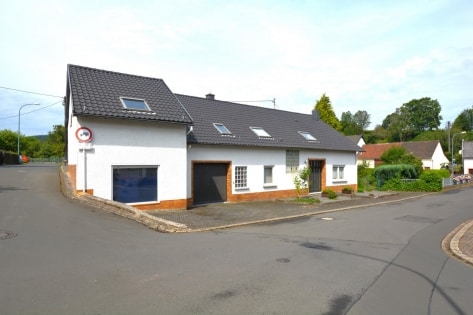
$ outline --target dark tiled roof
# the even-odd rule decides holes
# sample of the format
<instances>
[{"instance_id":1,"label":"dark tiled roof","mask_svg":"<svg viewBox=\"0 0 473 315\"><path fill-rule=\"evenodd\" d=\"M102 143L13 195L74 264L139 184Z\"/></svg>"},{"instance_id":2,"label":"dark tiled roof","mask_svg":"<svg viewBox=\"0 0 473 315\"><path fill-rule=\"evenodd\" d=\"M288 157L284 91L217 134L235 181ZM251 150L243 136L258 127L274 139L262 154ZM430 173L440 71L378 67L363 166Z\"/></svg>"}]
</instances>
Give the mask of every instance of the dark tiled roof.
<instances>
[{"instance_id":1,"label":"dark tiled roof","mask_svg":"<svg viewBox=\"0 0 473 315\"><path fill-rule=\"evenodd\" d=\"M78 115L100 116L127 119L135 119L189 124L193 121L183 106L182 106L163 80L90 68L73 65L68 65L68 81L72 95L73 105L73 114ZM119 97L142 99L149 105L151 112L144 111L128 110L124 108Z\"/></svg>"},{"instance_id":2,"label":"dark tiled roof","mask_svg":"<svg viewBox=\"0 0 473 315\"><path fill-rule=\"evenodd\" d=\"M463 144L463 153L462 151L463 158L473 158L473 141L464 141Z\"/></svg>"},{"instance_id":3,"label":"dark tiled roof","mask_svg":"<svg viewBox=\"0 0 473 315\"><path fill-rule=\"evenodd\" d=\"M411 154L418 158L423 159L431 159L436 149L440 142L439 140L435 140L431 141L419 141L407 142L403 142L402 145L406 150L406 153Z\"/></svg>"},{"instance_id":4,"label":"dark tiled roof","mask_svg":"<svg viewBox=\"0 0 473 315\"><path fill-rule=\"evenodd\" d=\"M176 96L188 111L194 120L193 130L188 137L188 143L255 146L270 147L299 148L351 151L361 151L360 147L320 120L316 120L310 115L228 102L177 94ZM261 127L270 134L272 138L263 138L255 135L249 127ZM223 123L233 135L221 135L214 126L213 123ZM308 132L318 140L316 141L309 141L299 134L299 131Z\"/></svg>"}]
</instances>

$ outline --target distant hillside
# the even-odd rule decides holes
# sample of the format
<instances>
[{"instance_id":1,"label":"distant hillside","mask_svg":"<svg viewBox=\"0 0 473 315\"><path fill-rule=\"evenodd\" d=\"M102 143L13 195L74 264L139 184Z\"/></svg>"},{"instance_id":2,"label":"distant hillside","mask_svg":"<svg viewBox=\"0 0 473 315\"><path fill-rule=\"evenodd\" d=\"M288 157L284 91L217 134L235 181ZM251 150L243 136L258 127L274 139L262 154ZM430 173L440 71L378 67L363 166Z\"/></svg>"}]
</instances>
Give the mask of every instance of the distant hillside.
<instances>
[{"instance_id":1,"label":"distant hillside","mask_svg":"<svg viewBox=\"0 0 473 315\"><path fill-rule=\"evenodd\" d=\"M37 135L33 136L30 136L36 138L41 142L46 141L48 137L48 135Z\"/></svg>"}]
</instances>

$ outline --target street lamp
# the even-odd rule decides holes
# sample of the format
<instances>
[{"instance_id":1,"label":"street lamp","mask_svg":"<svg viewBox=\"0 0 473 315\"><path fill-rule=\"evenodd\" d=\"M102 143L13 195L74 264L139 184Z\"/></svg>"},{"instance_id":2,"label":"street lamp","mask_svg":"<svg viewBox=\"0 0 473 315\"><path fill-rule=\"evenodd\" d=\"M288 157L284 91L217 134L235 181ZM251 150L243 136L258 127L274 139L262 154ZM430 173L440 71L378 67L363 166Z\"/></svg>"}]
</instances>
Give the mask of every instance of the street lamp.
<instances>
[{"instance_id":1,"label":"street lamp","mask_svg":"<svg viewBox=\"0 0 473 315\"><path fill-rule=\"evenodd\" d=\"M453 155L454 149L454 140L455 136L461 134L465 134L466 132L467 131L462 131L462 132L454 134L452 138L451 149L451 176L453 179L454 171Z\"/></svg>"},{"instance_id":2,"label":"street lamp","mask_svg":"<svg viewBox=\"0 0 473 315\"><path fill-rule=\"evenodd\" d=\"M18 131L17 148L17 154L19 157L20 153L20 126L21 110L23 107L31 105L41 105L38 103L28 103L30 104L25 104L20 107L18 113Z\"/></svg>"}]
</instances>

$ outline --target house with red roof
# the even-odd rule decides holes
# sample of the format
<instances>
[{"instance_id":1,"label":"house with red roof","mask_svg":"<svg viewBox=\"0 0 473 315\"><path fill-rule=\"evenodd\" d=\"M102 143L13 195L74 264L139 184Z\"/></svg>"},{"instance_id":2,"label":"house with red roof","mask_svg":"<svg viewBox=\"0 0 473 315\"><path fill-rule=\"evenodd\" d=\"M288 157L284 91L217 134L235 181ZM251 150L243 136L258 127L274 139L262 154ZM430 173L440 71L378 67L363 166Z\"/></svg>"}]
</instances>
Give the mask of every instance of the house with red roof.
<instances>
[{"instance_id":1,"label":"house with red roof","mask_svg":"<svg viewBox=\"0 0 473 315\"><path fill-rule=\"evenodd\" d=\"M358 164L367 163L368 167L373 168L383 163L381 157L384 152L389 149L396 146L405 148L407 154L411 154L417 158L421 159L424 169L440 169L443 165L448 165L449 161L444 153L439 140L434 140L430 141L421 141L401 142L389 143L369 144L363 145L364 152L361 152L358 156Z\"/></svg>"}]
</instances>

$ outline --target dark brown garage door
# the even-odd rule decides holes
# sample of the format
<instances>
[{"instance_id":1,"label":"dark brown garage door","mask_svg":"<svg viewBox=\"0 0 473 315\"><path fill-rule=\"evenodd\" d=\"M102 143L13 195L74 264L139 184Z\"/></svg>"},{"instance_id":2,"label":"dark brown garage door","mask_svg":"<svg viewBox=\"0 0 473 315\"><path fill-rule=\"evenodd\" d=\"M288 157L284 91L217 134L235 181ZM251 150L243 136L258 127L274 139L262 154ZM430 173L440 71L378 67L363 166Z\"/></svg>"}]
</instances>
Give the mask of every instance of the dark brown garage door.
<instances>
[{"instance_id":1,"label":"dark brown garage door","mask_svg":"<svg viewBox=\"0 0 473 315\"><path fill-rule=\"evenodd\" d=\"M218 202L223 202L227 200L226 188L227 182L227 171L228 165L223 163L214 164L212 163L195 163L194 166L193 182L194 192L194 204L198 204Z\"/></svg>"}]
</instances>

